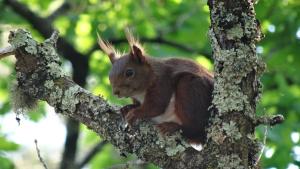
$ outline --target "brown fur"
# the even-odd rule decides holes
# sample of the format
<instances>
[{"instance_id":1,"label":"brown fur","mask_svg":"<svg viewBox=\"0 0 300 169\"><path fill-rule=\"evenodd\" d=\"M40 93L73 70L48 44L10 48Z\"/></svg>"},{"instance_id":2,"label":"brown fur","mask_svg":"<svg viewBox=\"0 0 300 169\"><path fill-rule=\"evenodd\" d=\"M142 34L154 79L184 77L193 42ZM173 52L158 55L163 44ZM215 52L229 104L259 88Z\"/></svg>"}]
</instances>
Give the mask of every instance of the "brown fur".
<instances>
[{"instance_id":1,"label":"brown fur","mask_svg":"<svg viewBox=\"0 0 300 169\"><path fill-rule=\"evenodd\" d=\"M155 119L159 118L159 122L157 126L163 134L171 133L179 129L183 130L183 135L192 142L199 143L205 143L206 135L205 129L208 125L208 120L210 116L208 108L211 104L212 99L213 81L213 75L203 67L190 60L185 59L173 58L163 60L159 59L155 59L147 56L138 41L134 39L131 34L127 32L127 37L130 45L131 51L127 54L118 59L114 60L112 69L109 77L114 93L121 97L130 97L134 99L134 104L125 106L121 111L130 125L137 119ZM175 103L173 109L168 109L168 111L174 111L164 114L171 105L170 101L173 95L175 98ZM164 121L164 118L171 114L176 116L175 121ZM125 76L128 69L133 69L134 75L129 77Z\"/></svg>"}]
</instances>

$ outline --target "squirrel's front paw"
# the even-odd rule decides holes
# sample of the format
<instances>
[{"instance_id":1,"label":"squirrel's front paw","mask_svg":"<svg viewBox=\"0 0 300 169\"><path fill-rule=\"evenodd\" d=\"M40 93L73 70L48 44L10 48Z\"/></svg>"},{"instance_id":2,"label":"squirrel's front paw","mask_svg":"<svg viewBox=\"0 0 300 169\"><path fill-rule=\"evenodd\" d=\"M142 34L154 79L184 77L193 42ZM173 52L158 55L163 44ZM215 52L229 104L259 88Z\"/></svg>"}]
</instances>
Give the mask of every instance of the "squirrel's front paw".
<instances>
[{"instance_id":1,"label":"squirrel's front paw","mask_svg":"<svg viewBox=\"0 0 300 169\"><path fill-rule=\"evenodd\" d=\"M137 107L137 106L133 104L128 104L130 105L126 105L121 108L120 111L123 117L127 117L126 116L129 112L131 110Z\"/></svg>"},{"instance_id":2,"label":"squirrel's front paw","mask_svg":"<svg viewBox=\"0 0 300 169\"><path fill-rule=\"evenodd\" d=\"M129 125L132 125L138 118L138 117L135 112L134 110L130 110L125 116L125 118Z\"/></svg>"}]
</instances>

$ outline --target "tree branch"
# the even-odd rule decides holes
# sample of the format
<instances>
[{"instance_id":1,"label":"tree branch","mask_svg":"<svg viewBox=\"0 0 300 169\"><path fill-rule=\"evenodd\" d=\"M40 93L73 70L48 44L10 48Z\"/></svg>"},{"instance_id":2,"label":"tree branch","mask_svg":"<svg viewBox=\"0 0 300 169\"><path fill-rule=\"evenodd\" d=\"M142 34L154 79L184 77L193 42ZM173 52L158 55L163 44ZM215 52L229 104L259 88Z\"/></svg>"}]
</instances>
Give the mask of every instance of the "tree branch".
<instances>
[{"instance_id":1,"label":"tree branch","mask_svg":"<svg viewBox=\"0 0 300 169\"><path fill-rule=\"evenodd\" d=\"M49 43L52 40L47 40L40 44L33 40L29 32L20 29L11 33L9 42L14 46L16 44L21 44L16 50L15 57L17 58L16 67L18 84L17 88L21 90L23 95L36 99L44 100L54 107L57 112L81 122L110 142L120 150L124 154L133 153L137 155L140 160L153 162L162 167L175 169L180 168L198 166L203 169L208 163L204 160L210 157L206 157L209 153L210 149L201 151L200 153L193 149L183 140L179 134L168 137L162 137L150 122L141 122L136 126L128 128L122 116L118 112L118 108L111 107L102 97L94 96L89 92L79 86L64 75L59 65L58 58L53 44ZM17 107L14 109L28 109L25 107ZM15 37L22 37L21 39Z\"/></svg>"},{"instance_id":2,"label":"tree branch","mask_svg":"<svg viewBox=\"0 0 300 169\"><path fill-rule=\"evenodd\" d=\"M261 125L268 125L273 126L279 124L281 124L284 120L284 116L282 115L274 115L272 116L267 116L257 117L255 123L256 126Z\"/></svg>"},{"instance_id":3,"label":"tree branch","mask_svg":"<svg viewBox=\"0 0 300 169\"><path fill-rule=\"evenodd\" d=\"M71 8L71 5L67 2L66 1L58 8L50 15L45 19L51 22L52 22L58 17L65 13L67 13L65 12Z\"/></svg>"},{"instance_id":4,"label":"tree branch","mask_svg":"<svg viewBox=\"0 0 300 169\"><path fill-rule=\"evenodd\" d=\"M13 46L11 46L1 49L0 50L0 59L4 58L10 55L13 55L14 54L14 50L15 50Z\"/></svg>"},{"instance_id":5,"label":"tree branch","mask_svg":"<svg viewBox=\"0 0 300 169\"><path fill-rule=\"evenodd\" d=\"M37 30L45 37L50 37L52 33L54 30L51 24L48 20L42 20L44 19L40 17L35 14L29 9L26 6L15 0L4 0L4 4L9 5L13 10L24 18Z\"/></svg>"},{"instance_id":6,"label":"tree branch","mask_svg":"<svg viewBox=\"0 0 300 169\"><path fill-rule=\"evenodd\" d=\"M13 0L5 0L4 3L10 6L13 10L24 18L45 38L49 37L54 30L52 26L52 23L54 19L67 9L71 7L68 2L64 2L62 6L61 6L47 18L42 18L37 15L31 11L24 5L17 1ZM54 41L56 42L58 38L58 51L67 59L72 63L73 71L73 80L81 86L85 85L87 75L89 71L88 62L88 57L86 57L80 53L70 44L63 38L57 36ZM79 133L79 122L68 119L67 122L67 136L65 142L65 147L61 163L61 168L67 169L71 168L75 165L75 161L77 146L77 141Z\"/></svg>"},{"instance_id":7,"label":"tree branch","mask_svg":"<svg viewBox=\"0 0 300 169\"><path fill-rule=\"evenodd\" d=\"M73 78L75 82L82 86L85 82L85 78L83 77L87 77L89 69L88 68L88 57L85 56L80 53L73 48L71 44L67 42L64 38L60 37L59 38L57 44L58 51L67 59L72 63L74 69L73 70ZM15 0L4 0L4 3L11 7L16 13L20 15L25 19L32 25L34 29L38 30L42 35L42 36L46 38L51 36L52 32L54 32L51 21L38 16L27 8L26 6Z\"/></svg>"},{"instance_id":8,"label":"tree branch","mask_svg":"<svg viewBox=\"0 0 300 169\"><path fill-rule=\"evenodd\" d=\"M203 150L199 152L191 148L181 137L179 133L166 137L162 137L149 121L141 121L129 128L125 123L117 108L111 106L101 97L93 95L76 84L64 75L59 65L59 59L51 39L39 44L31 38L31 34L21 29L10 33L9 40L10 44L15 47L17 79L18 83L16 91L21 91L22 98L28 98L44 100L54 107L57 112L81 122L118 148L122 154L133 153L140 159L147 162L152 162L161 167L174 169L185 168L233 168L238 169L253 168L257 162L260 149L260 145L254 136L256 117L255 113L257 101L261 92L259 78L264 69L264 64L257 58L255 45L261 38L260 30L256 20L253 2L248 0L209 0L208 2L211 12L211 27L209 32L213 49L215 67L213 104L211 110L214 116L208 129L208 142L203 146ZM26 109L26 104L22 105L14 109Z\"/></svg>"},{"instance_id":9,"label":"tree branch","mask_svg":"<svg viewBox=\"0 0 300 169\"><path fill-rule=\"evenodd\" d=\"M70 60L73 66L73 78L76 83L82 86L85 82L86 77L88 73L88 57L85 57L78 52L64 39L60 37L58 41L58 51L60 51L64 57ZM49 37L54 30L51 23L55 17L63 7L63 6L54 13L56 13L47 18L47 19L39 17L23 5L17 1L13 0L6 0L4 1L7 5L11 6L14 11L19 14L23 17L36 29L45 37ZM174 43L163 39L146 39L142 38L142 40L151 43L157 43L166 44L180 49L189 52L198 53L192 49L179 44ZM75 145L70 143L70 137L67 137L66 144L69 148L71 145ZM117 43L126 42L124 38L121 40L113 40L112 39L113 43ZM76 148L70 148L71 151L75 152ZM99 47L95 45L94 50L99 49ZM62 161L67 161L64 157ZM66 152L71 152L69 151L66 148ZM92 53L90 52L87 56L88 56ZM69 157L71 156L65 155ZM63 153L68 154L70 153ZM206 55L209 56L209 54Z\"/></svg>"}]
</instances>

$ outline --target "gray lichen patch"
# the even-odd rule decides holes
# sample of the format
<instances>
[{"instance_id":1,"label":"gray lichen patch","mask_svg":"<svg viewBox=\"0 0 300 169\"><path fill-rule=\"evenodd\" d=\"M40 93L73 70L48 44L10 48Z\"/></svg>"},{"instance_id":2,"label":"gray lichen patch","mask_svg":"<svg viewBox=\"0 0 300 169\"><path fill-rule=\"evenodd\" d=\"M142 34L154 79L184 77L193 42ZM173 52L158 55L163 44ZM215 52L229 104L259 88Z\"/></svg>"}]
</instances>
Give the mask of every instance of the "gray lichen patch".
<instances>
[{"instance_id":1,"label":"gray lichen patch","mask_svg":"<svg viewBox=\"0 0 300 169\"><path fill-rule=\"evenodd\" d=\"M184 140L179 132L174 134L175 135L167 136L160 135L158 130L149 122L143 120L137 122L134 126L124 127L126 126L123 120L118 123L120 125L116 129L121 130L117 132L125 133L121 135L115 134L111 140L114 145L118 147L120 152L124 154L133 153L140 155L139 158L145 160L152 160L148 157L155 159L154 157L162 157L166 158L169 156L175 156L185 151L187 147L191 146ZM132 142L130 147L123 142ZM109 115L117 116L118 115L113 113ZM105 123L111 123L109 120ZM109 139L112 136L108 136ZM156 159L156 160L161 161Z\"/></svg>"},{"instance_id":2,"label":"gray lichen patch","mask_svg":"<svg viewBox=\"0 0 300 169\"><path fill-rule=\"evenodd\" d=\"M26 52L33 55L37 54L37 50L36 46L35 41L28 41L28 42L29 45L26 47L25 46L25 51L28 51ZM30 45L29 43L31 43Z\"/></svg>"},{"instance_id":3,"label":"gray lichen patch","mask_svg":"<svg viewBox=\"0 0 300 169\"><path fill-rule=\"evenodd\" d=\"M52 86L52 88L48 88L50 90L51 90L49 97L47 99L48 104L52 106L56 106L57 104L61 102L62 97L63 93L63 90L57 86ZM51 82L50 84L47 84L49 87L51 86ZM46 86L46 84L44 85Z\"/></svg>"},{"instance_id":4,"label":"gray lichen patch","mask_svg":"<svg viewBox=\"0 0 300 169\"><path fill-rule=\"evenodd\" d=\"M29 32L23 29L17 29L16 31L12 31L10 34L8 42L16 49L22 47L22 46L26 46L24 50L30 54L35 54L37 53L37 49L36 48L37 44L35 40L34 40Z\"/></svg>"},{"instance_id":5,"label":"gray lichen patch","mask_svg":"<svg viewBox=\"0 0 300 169\"><path fill-rule=\"evenodd\" d=\"M238 44L238 47L234 49L221 49L218 41L215 36L215 34L211 29L210 32L212 39L212 46L214 47L215 69L215 75L214 94L213 103L220 112L242 111L249 106L249 99L247 95L242 92L241 83L242 79L246 77L250 73L254 70L256 71L259 67L257 62L257 58L255 54L253 54L253 48L246 45L242 43ZM247 109L250 110L250 108Z\"/></svg>"},{"instance_id":6,"label":"gray lichen patch","mask_svg":"<svg viewBox=\"0 0 300 169\"><path fill-rule=\"evenodd\" d=\"M52 43L43 43L39 45L39 51L41 55L42 55L47 68L46 70L53 80L54 79L60 78L66 76L60 65L61 65L61 63L58 54L57 54L55 49Z\"/></svg>"},{"instance_id":7,"label":"gray lichen patch","mask_svg":"<svg viewBox=\"0 0 300 169\"><path fill-rule=\"evenodd\" d=\"M166 147L166 152L168 156L173 156L177 154L178 153L182 152L186 150L186 147L182 145L177 145L173 147Z\"/></svg>"},{"instance_id":8,"label":"gray lichen patch","mask_svg":"<svg viewBox=\"0 0 300 169\"><path fill-rule=\"evenodd\" d=\"M141 133L146 134L150 133L150 132L154 132L152 131L151 131L150 126L151 125L142 125L140 126L139 127L139 128L141 132Z\"/></svg>"},{"instance_id":9,"label":"gray lichen patch","mask_svg":"<svg viewBox=\"0 0 300 169\"><path fill-rule=\"evenodd\" d=\"M207 137L213 141L218 144L222 144L226 138L227 136L223 133L223 129L217 124L215 124L209 128L208 131Z\"/></svg>"},{"instance_id":10,"label":"gray lichen patch","mask_svg":"<svg viewBox=\"0 0 300 169\"><path fill-rule=\"evenodd\" d=\"M237 25L228 30L227 29L226 37L227 35L227 39L232 40L236 39L240 39L242 36L243 38L244 32L240 24Z\"/></svg>"},{"instance_id":11,"label":"gray lichen patch","mask_svg":"<svg viewBox=\"0 0 300 169\"><path fill-rule=\"evenodd\" d=\"M231 155L223 156L219 158L218 165L218 169L243 169L245 168L242 164L241 165L242 161L238 155L234 154Z\"/></svg>"},{"instance_id":12,"label":"gray lichen patch","mask_svg":"<svg viewBox=\"0 0 300 169\"><path fill-rule=\"evenodd\" d=\"M230 123L223 123L223 127L222 127L226 134L227 135L231 138L234 138L236 140L240 139L242 136L237 127L235 122L233 121L228 122Z\"/></svg>"},{"instance_id":13,"label":"gray lichen patch","mask_svg":"<svg viewBox=\"0 0 300 169\"><path fill-rule=\"evenodd\" d=\"M245 12L241 13L242 18L244 21L244 33L247 38L252 40L252 42L256 42L260 41L263 37L264 36L260 30L258 30L258 28L259 26L257 21L256 18L250 15ZM255 9L253 8L252 8L253 10Z\"/></svg>"},{"instance_id":14,"label":"gray lichen patch","mask_svg":"<svg viewBox=\"0 0 300 169\"><path fill-rule=\"evenodd\" d=\"M52 89L54 87L54 83L53 80L47 80L44 85L47 89Z\"/></svg>"},{"instance_id":15,"label":"gray lichen patch","mask_svg":"<svg viewBox=\"0 0 300 169\"><path fill-rule=\"evenodd\" d=\"M51 62L60 63L60 60L58 54L56 53L56 49L54 47L52 43L48 43L44 42L39 45L39 51L43 57L46 61Z\"/></svg>"},{"instance_id":16,"label":"gray lichen patch","mask_svg":"<svg viewBox=\"0 0 300 169\"><path fill-rule=\"evenodd\" d=\"M158 147L165 148L166 154L169 156L174 156L179 153L180 153L186 150L186 148L191 147L189 143L188 143L184 140L183 139L181 134L180 133L182 132L177 132L173 134L169 136L167 136L159 135L159 140L155 143L160 146Z\"/></svg>"},{"instance_id":17,"label":"gray lichen patch","mask_svg":"<svg viewBox=\"0 0 300 169\"><path fill-rule=\"evenodd\" d=\"M63 96L61 103L61 108L63 111L67 111L72 113L76 111L76 105L79 103L78 94L83 91L82 90L79 86L75 85L70 87L66 90L64 91Z\"/></svg>"},{"instance_id":18,"label":"gray lichen patch","mask_svg":"<svg viewBox=\"0 0 300 169\"><path fill-rule=\"evenodd\" d=\"M243 110L244 108L245 103L246 103L248 98L240 91L240 87L237 85L233 84L229 84L225 82L223 82L223 79L219 78L220 79L216 79L215 83L216 83L214 90L214 94L213 103L220 112L229 112L234 110L239 111Z\"/></svg>"},{"instance_id":19,"label":"gray lichen patch","mask_svg":"<svg viewBox=\"0 0 300 169\"><path fill-rule=\"evenodd\" d=\"M80 98L80 100L86 102L89 108L90 108L90 113L91 111L92 115L96 117L100 115L100 112L108 112L110 110L114 110L108 103L104 101L104 99L98 96L93 96L89 91L85 90L84 89L85 94L84 96ZM102 119L105 121L109 118L106 118L107 119ZM88 97L83 97L85 96L90 96ZM102 117L104 118L106 117Z\"/></svg>"},{"instance_id":20,"label":"gray lichen patch","mask_svg":"<svg viewBox=\"0 0 300 169\"><path fill-rule=\"evenodd\" d=\"M47 70L50 76L54 77L52 78L54 79L62 77L66 76L65 75L62 69L59 64L55 63L56 62L52 62L47 65Z\"/></svg>"}]
</instances>

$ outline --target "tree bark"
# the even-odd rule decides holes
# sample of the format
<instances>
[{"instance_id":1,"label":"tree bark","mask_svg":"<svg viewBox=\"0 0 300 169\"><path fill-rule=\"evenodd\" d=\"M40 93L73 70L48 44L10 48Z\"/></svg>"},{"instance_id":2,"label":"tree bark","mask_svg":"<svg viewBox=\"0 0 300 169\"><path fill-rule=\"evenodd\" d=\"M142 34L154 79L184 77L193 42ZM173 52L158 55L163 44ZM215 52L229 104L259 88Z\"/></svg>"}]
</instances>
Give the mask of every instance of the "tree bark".
<instances>
[{"instance_id":1,"label":"tree bark","mask_svg":"<svg viewBox=\"0 0 300 169\"><path fill-rule=\"evenodd\" d=\"M17 60L16 66L17 76L17 87L18 97L13 101L22 101L27 104L17 104L16 109L23 110L32 104L23 100L30 97L33 102L38 99L47 101L57 112L79 121L87 126L118 148L123 155L134 153L141 160L154 163L163 168L177 169L186 168L207 168L234 169L255 168L260 150L260 144L254 137L255 127L260 124L262 120L255 115L256 104L260 94L260 85L259 78L264 68L264 63L257 58L255 43L260 40L261 36L258 22L255 18L254 4L249 0L209 0L209 5L211 12L211 27L209 32L211 39L215 64L215 80L213 104L211 110L214 114L208 132L208 142L204 145L204 149L199 152L190 147L181 137L179 133L166 137L161 136L149 121L141 121L136 125L129 128L120 114L117 107L109 105L102 97L93 95L73 82L70 78L64 75L60 67L59 59L55 49L59 33L55 32L50 38L40 44L33 40L29 32L21 29L11 32L9 39L10 44L14 47ZM270 120L275 118L263 118L264 123L271 124Z\"/></svg>"},{"instance_id":2,"label":"tree bark","mask_svg":"<svg viewBox=\"0 0 300 169\"><path fill-rule=\"evenodd\" d=\"M260 40L262 36L258 22L255 17L254 5L252 0L209 0L208 3L210 10L211 26L209 32L211 38L211 42L213 50L215 79L213 105L216 111L216 115L212 121L212 125L209 129L209 138L210 142L214 142L217 155L222 157L217 163L218 168L222 168L226 167L233 168L253 168L256 163L257 157L260 150L260 146L259 142L255 140L254 133L256 125L256 104L259 98L261 86L259 78L264 70L265 64L257 57L256 50L256 43Z\"/></svg>"}]
</instances>

